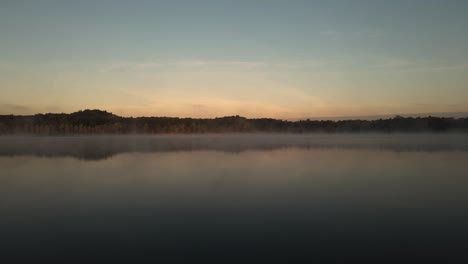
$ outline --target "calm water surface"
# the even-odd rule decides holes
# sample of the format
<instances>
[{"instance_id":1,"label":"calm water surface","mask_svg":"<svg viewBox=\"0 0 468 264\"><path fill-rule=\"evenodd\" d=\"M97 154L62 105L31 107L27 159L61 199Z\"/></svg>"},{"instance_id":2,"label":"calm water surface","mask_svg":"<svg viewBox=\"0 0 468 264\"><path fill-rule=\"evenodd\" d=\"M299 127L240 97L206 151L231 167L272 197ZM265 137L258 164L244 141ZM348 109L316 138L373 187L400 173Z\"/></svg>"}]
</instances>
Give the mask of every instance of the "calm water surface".
<instances>
[{"instance_id":1,"label":"calm water surface","mask_svg":"<svg viewBox=\"0 0 468 264\"><path fill-rule=\"evenodd\" d=\"M206 262L263 263L334 262L347 263L351 260L390 261L433 261L454 262L465 257L468 244L468 136L462 135L229 135L218 136L22 137L0 137L0 263L141 263Z\"/></svg>"}]
</instances>

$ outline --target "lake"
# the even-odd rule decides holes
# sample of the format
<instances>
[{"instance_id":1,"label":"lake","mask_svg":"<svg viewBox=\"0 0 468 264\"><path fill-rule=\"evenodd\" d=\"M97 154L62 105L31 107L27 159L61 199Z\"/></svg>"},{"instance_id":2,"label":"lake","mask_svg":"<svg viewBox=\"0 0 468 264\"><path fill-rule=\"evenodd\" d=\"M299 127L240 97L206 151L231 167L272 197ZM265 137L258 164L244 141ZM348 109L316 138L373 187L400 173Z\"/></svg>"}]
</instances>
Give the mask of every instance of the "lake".
<instances>
[{"instance_id":1,"label":"lake","mask_svg":"<svg viewBox=\"0 0 468 264\"><path fill-rule=\"evenodd\" d=\"M250 262L263 263L334 262L347 263L353 260L384 262L424 261L451 262L465 258L468 241L468 135L445 134L279 135L238 135L30 137L22 136L0 137L0 263L157 263L192 262L241 263Z\"/></svg>"}]
</instances>

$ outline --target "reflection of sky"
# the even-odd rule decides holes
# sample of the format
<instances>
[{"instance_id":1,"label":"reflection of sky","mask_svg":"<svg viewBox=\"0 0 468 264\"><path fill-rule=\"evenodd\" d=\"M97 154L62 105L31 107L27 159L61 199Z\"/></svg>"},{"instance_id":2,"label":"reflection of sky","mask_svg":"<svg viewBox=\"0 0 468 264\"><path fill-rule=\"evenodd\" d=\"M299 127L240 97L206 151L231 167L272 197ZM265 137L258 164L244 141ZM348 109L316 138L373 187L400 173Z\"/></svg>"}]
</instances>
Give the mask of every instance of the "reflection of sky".
<instances>
[{"instance_id":1,"label":"reflection of sky","mask_svg":"<svg viewBox=\"0 0 468 264\"><path fill-rule=\"evenodd\" d=\"M134 136L130 135L109 136L51 137L5 136L0 138L0 156L71 157L84 160L98 160L107 159L119 154L128 153L174 152L209 151L232 153L239 153L253 151L269 151L287 149L372 149L398 152L403 151L428 151L432 152L451 151L468 151L468 137L463 134L363 134L262 134L182 135Z\"/></svg>"},{"instance_id":2,"label":"reflection of sky","mask_svg":"<svg viewBox=\"0 0 468 264\"><path fill-rule=\"evenodd\" d=\"M136 258L145 260L167 258L171 260L196 256L210 257L218 261L224 257L251 259L253 254L260 254L262 260L284 256L288 259L308 256L319 257L364 255L390 256L408 254L431 259L432 253L444 257L465 254L465 242L468 237L467 151L398 151L368 148L291 148L286 149L247 151L243 152L184 151L125 153L102 160L88 161L67 157L49 157L27 156L0 157L0 245L3 250L0 259L15 260L24 259L52 263L48 260L58 255L71 259L104 257L116 263ZM271 248L281 248L276 252L272 253Z\"/></svg>"},{"instance_id":3,"label":"reflection of sky","mask_svg":"<svg viewBox=\"0 0 468 264\"><path fill-rule=\"evenodd\" d=\"M466 73L468 65L467 1L442 1L323 1L314 1L163 1L44 1L40 2L4 1L0 4L0 90L0 113L67 112L85 108L101 108L123 115L140 115L208 117L239 114L250 117L264 116L282 118L294 118L322 116L378 115L383 114L468 111L468 94Z\"/></svg>"},{"instance_id":4,"label":"reflection of sky","mask_svg":"<svg viewBox=\"0 0 468 264\"><path fill-rule=\"evenodd\" d=\"M1 171L1 210L17 207L22 208L38 203L43 206L83 203L90 207L100 206L151 206L235 206L247 207L295 205L319 206L345 206L355 203L356 208L362 206L404 207L421 206L430 200L433 207L447 202L454 206L468 199L464 193L468 184L465 175L467 168L466 161L468 152L399 152L365 149L283 149L279 150L233 153L224 153L208 151L185 152L129 153L116 156L106 160L87 162L69 158L9 157L0 157Z\"/></svg>"}]
</instances>

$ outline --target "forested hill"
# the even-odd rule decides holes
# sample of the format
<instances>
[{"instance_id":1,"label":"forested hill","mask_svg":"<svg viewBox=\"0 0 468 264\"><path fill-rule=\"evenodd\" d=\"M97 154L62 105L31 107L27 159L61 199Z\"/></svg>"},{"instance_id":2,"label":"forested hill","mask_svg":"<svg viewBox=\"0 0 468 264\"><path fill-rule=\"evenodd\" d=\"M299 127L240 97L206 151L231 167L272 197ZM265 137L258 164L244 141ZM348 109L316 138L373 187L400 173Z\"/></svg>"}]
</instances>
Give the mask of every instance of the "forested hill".
<instances>
[{"instance_id":1,"label":"forested hill","mask_svg":"<svg viewBox=\"0 0 468 264\"><path fill-rule=\"evenodd\" d=\"M186 133L301 133L380 132L388 133L395 132L468 132L468 118L448 118L432 117L414 118L397 116L393 118L375 120L315 121L309 120L289 121L266 118L256 119L249 119L238 116L233 116L218 118L206 119L160 117L121 117L105 111L97 110L86 110L68 114L38 114L30 116L0 115L0 134L27 134L50 135L83 134L127 134L136 133L141 134Z\"/></svg>"}]
</instances>

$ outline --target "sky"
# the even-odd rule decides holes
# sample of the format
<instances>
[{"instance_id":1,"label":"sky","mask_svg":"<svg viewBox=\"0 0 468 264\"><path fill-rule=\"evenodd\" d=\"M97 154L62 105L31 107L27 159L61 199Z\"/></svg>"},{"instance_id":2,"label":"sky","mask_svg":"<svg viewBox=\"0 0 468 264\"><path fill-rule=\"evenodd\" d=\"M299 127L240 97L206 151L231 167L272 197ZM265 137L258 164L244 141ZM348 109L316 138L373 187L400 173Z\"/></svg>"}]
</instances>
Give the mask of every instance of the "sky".
<instances>
[{"instance_id":1,"label":"sky","mask_svg":"<svg viewBox=\"0 0 468 264\"><path fill-rule=\"evenodd\" d=\"M84 109L101 109L125 116L213 117L234 115L288 119L323 117L387 115L413 113L468 112L468 0L377 0L241 1L138 1L96 1L0 0L0 114L29 114L51 112L72 112Z\"/></svg>"}]
</instances>

